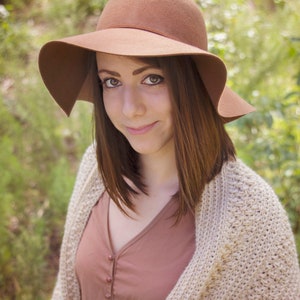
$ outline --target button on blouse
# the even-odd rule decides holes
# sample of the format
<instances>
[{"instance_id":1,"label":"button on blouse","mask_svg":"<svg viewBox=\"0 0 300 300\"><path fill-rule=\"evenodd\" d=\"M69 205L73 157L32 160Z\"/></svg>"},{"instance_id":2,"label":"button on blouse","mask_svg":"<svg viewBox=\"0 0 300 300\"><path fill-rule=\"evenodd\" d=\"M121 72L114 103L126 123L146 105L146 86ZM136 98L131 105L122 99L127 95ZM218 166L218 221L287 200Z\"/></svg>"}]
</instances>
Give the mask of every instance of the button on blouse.
<instances>
[{"instance_id":1,"label":"button on blouse","mask_svg":"<svg viewBox=\"0 0 300 300\"><path fill-rule=\"evenodd\" d=\"M189 212L176 224L173 216L178 207L178 202L174 199L170 200L157 216L136 236L117 252L113 252L110 241L108 221L109 197L105 192L93 209L85 229L77 251L75 269L80 286L82 299L86 300L115 299L113 300L131 299L156 300L165 299L174 286L190 260L195 250L195 231L193 214Z\"/></svg>"}]
</instances>

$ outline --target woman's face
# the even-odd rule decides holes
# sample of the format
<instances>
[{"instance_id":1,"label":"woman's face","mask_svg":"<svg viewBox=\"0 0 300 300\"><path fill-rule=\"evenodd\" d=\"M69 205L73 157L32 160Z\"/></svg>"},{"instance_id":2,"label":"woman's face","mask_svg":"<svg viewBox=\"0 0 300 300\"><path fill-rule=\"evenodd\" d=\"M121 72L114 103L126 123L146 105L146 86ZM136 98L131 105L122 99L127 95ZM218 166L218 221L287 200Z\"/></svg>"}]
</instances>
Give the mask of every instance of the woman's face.
<instances>
[{"instance_id":1,"label":"woman's face","mask_svg":"<svg viewBox=\"0 0 300 300\"><path fill-rule=\"evenodd\" d=\"M101 53L97 53L97 63L99 76L103 86L103 96L105 109L108 116L113 124L126 138L134 150L141 155L154 154L162 153L166 151L173 151L173 128L171 112L171 103L167 84L161 69L157 67L137 59L124 56L120 56Z\"/></svg>"}]
</instances>

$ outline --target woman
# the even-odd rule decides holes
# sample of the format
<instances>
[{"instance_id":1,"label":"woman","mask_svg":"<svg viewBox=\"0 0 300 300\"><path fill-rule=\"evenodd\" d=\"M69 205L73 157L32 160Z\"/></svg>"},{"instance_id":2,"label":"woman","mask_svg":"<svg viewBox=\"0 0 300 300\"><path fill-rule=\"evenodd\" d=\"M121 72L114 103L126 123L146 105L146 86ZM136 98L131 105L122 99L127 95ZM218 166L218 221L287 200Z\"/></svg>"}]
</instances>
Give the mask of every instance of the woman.
<instances>
[{"instance_id":1,"label":"woman","mask_svg":"<svg viewBox=\"0 0 300 300\"><path fill-rule=\"evenodd\" d=\"M41 50L39 62L42 77L51 94L64 111L69 115L76 100L81 99L93 102L95 114L95 146L90 146L83 157L68 210L61 252L59 274L52 299L300 299L300 277L294 240L286 214L270 187L256 174L235 157L234 147L224 128L224 124L255 110L226 86L226 68L220 59L207 51L206 29L199 9L192 0L110 0L100 16L96 31L47 43Z\"/></svg>"}]
</instances>

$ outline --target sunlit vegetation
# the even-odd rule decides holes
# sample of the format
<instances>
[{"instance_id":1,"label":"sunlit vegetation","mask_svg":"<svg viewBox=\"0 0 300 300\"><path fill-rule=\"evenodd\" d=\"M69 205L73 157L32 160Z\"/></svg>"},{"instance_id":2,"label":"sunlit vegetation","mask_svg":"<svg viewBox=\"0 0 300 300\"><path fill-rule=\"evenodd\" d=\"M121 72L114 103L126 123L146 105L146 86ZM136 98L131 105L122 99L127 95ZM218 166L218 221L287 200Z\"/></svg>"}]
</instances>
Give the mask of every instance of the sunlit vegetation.
<instances>
[{"instance_id":1,"label":"sunlit vegetation","mask_svg":"<svg viewBox=\"0 0 300 300\"><path fill-rule=\"evenodd\" d=\"M49 40L90 30L95 27L97 16L106 1L86 0L42 0L10 0L0 2L0 209L0 299L48 299L54 284L65 215L80 158L84 150L93 140L92 127L91 104L78 102L70 118L66 118L47 92L39 75L37 61L38 52L42 44ZM209 32L209 49L224 59L229 71L228 85L257 107L257 112L226 126L236 144L239 157L265 178L275 190L288 213L300 252L300 57L300 2L296 0L204 0L196 1L205 13Z\"/></svg>"}]
</instances>

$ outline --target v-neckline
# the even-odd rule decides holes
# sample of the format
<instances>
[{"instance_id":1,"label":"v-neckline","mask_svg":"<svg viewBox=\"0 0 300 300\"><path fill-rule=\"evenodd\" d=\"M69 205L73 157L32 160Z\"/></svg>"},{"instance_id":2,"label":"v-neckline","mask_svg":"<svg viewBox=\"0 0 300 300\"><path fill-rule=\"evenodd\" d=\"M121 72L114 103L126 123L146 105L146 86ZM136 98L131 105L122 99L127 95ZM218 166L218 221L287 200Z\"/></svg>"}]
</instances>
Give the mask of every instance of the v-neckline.
<instances>
[{"instance_id":1,"label":"v-neckline","mask_svg":"<svg viewBox=\"0 0 300 300\"><path fill-rule=\"evenodd\" d=\"M121 247L119 250L115 251L113 246L112 243L110 231L109 220L109 214L110 204L111 200L108 194L106 192L105 198L106 196L106 215L105 213L106 218L105 222L106 228L105 227L106 238L109 249L113 254L115 258L119 257L124 251L134 244L140 239L153 227L154 227L161 218L166 212L176 199L171 198L163 207L146 226L138 233Z\"/></svg>"}]
</instances>

